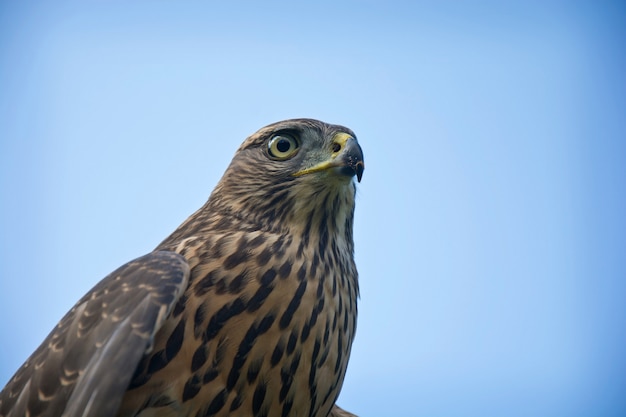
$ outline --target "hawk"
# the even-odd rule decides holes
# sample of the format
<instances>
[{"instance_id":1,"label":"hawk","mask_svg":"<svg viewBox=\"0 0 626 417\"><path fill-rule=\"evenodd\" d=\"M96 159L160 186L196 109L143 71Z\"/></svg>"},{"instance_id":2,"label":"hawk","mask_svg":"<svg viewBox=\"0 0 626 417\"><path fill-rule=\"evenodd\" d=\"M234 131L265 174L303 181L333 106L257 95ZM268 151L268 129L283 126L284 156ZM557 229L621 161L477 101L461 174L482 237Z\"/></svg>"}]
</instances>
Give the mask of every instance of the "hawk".
<instances>
[{"instance_id":1,"label":"hawk","mask_svg":"<svg viewBox=\"0 0 626 417\"><path fill-rule=\"evenodd\" d=\"M354 133L347 128L309 119L292 119L272 124L257 131L245 140L206 203L183 223L152 252L127 263L106 277L77 302L0 392L0 416L242 416L352 416L335 405L344 379L356 327L358 289L357 270L354 262L353 223L356 187L354 177L360 182L364 169L363 153Z\"/></svg>"}]
</instances>

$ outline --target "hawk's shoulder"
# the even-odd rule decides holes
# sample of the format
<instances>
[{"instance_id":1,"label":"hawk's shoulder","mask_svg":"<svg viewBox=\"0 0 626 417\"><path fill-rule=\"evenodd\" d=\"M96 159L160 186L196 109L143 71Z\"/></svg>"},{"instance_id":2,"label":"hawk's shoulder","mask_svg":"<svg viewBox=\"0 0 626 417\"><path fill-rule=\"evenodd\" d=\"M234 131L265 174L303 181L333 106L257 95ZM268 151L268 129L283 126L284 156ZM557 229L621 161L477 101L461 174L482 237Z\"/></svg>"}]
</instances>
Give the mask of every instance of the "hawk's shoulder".
<instances>
[{"instance_id":1,"label":"hawk's shoulder","mask_svg":"<svg viewBox=\"0 0 626 417\"><path fill-rule=\"evenodd\" d=\"M165 251L157 251L136 259L124 265L106 277L87 293L65 316L9 382L2 392L0 398L0 416L111 416L115 414L139 360L151 347L152 340L187 285L189 277L189 268L185 259L176 253Z\"/></svg>"}]
</instances>

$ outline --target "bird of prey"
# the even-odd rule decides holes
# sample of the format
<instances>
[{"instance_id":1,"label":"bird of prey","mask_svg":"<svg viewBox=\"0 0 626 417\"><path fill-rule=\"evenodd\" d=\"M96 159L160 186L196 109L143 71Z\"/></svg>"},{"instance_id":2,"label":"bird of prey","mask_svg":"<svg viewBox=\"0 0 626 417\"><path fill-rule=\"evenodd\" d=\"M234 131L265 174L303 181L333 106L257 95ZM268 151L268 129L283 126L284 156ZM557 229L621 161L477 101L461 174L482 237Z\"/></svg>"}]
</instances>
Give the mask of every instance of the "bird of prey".
<instances>
[{"instance_id":1,"label":"bird of prey","mask_svg":"<svg viewBox=\"0 0 626 417\"><path fill-rule=\"evenodd\" d=\"M150 253L123 265L99 282L68 312L0 393L0 416L92 416L97 417L120 416L164 417L169 416L353 416L335 405L344 378L356 327L358 290L357 272L354 261L353 220L356 187L354 177L360 181L364 170L363 153L354 133L347 128L309 119L296 119L279 122L260 129L245 140L206 203Z\"/></svg>"}]
</instances>

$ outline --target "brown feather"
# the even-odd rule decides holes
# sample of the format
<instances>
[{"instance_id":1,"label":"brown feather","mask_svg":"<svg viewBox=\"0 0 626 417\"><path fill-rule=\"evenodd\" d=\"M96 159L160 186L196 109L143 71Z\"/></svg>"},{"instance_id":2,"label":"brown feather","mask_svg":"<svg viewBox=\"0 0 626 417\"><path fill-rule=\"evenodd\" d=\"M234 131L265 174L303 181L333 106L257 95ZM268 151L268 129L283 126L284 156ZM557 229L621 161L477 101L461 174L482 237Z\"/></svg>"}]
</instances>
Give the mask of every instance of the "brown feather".
<instances>
[{"instance_id":1,"label":"brown feather","mask_svg":"<svg viewBox=\"0 0 626 417\"><path fill-rule=\"evenodd\" d=\"M149 261L141 258L103 280L70 312L0 394L0 415L61 415L64 409L69 415L168 416L262 416L267 415L352 416L334 405L341 389L356 328L358 285L352 230L355 195L354 175L362 175L364 157L351 130L309 119L295 119L267 126L245 140L207 202L156 248L156 254L180 254L183 265L173 270L169 264L143 275L147 281L142 285L128 269ZM119 336L128 339L132 333L144 341L142 346L122 343L121 360L107 360L107 374L92 362L103 363L92 346ZM292 156L282 159L273 157L267 143L277 134L290 136L299 146ZM104 413L102 401L88 409L88 394L108 390L116 414ZM147 294L155 294L167 315L143 308ZM153 280L170 271L183 274L184 281L159 283ZM128 389L111 389L115 377ZM100 293L120 296L116 303ZM46 402L56 405L47 411L40 405ZM32 401L38 395L45 400Z\"/></svg>"}]
</instances>

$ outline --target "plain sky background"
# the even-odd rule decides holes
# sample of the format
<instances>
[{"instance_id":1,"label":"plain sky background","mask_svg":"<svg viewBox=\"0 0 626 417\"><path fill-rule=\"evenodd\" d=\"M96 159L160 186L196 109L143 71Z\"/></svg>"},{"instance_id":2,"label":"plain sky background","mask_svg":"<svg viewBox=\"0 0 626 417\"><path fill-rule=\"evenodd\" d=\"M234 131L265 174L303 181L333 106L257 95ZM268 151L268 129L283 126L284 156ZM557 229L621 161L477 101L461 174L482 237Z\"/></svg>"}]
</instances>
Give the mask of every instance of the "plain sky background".
<instances>
[{"instance_id":1,"label":"plain sky background","mask_svg":"<svg viewBox=\"0 0 626 417\"><path fill-rule=\"evenodd\" d=\"M361 289L358 331L339 404L361 416L524 417L625 416L626 404L626 3L614 1L432 1L208 2L122 1L57 2L3 1L0 8L0 386L4 384L78 298L116 267L151 250L205 201L243 139L264 125L287 118L310 117L348 126L356 132L365 153L366 169L358 193L355 234Z\"/></svg>"}]
</instances>

